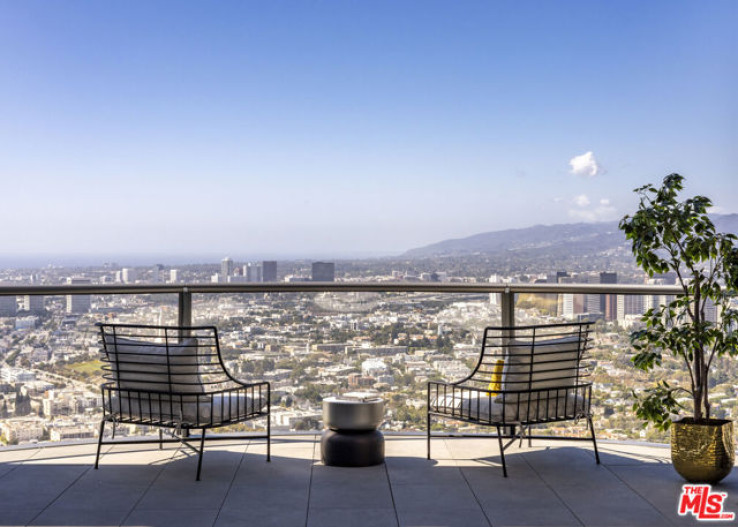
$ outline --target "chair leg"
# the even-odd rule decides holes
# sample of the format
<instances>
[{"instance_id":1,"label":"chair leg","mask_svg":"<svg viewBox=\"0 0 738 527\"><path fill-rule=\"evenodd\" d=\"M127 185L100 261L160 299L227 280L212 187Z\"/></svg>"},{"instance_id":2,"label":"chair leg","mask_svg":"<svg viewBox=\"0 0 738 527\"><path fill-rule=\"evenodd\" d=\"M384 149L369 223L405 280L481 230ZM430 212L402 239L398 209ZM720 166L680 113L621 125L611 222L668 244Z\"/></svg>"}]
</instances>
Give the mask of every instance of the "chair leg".
<instances>
[{"instance_id":1,"label":"chair leg","mask_svg":"<svg viewBox=\"0 0 738 527\"><path fill-rule=\"evenodd\" d=\"M498 425L497 429L498 441L500 453L503 469L503 475L506 479L507 473L504 453L504 449L502 436L500 427Z\"/></svg>"},{"instance_id":2,"label":"chair leg","mask_svg":"<svg viewBox=\"0 0 738 527\"><path fill-rule=\"evenodd\" d=\"M98 469L100 453L101 451L102 442L104 431L105 421L103 418L101 421L99 433L98 443L94 469Z\"/></svg>"},{"instance_id":3,"label":"chair leg","mask_svg":"<svg viewBox=\"0 0 738 527\"><path fill-rule=\"evenodd\" d=\"M427 413L427 459L430 460L431 458L431 418L430 413Z\"/></svg>"},{"instance_id":4,"label":"chair leg","mask_svg":"<svg viewBox=\"0 0 738 527\"><path fill-rule=\"evenodd\" d=\"M117 425L115 421L113 421L113 427L111 439L115 439L116 429L117 429Z\"/></svg>"},{"instance_id":5,"label":"chair leg","mask_svg":"<svg viewBox=\"0 0 738 527\"><path fill-rule=\"evenodd\" d=\"M271 438L270 419L270 415L268 415L267 418L267 452L266 461L269 462L271 461Z\"/></svg>"},{"instance_id":6,"label":"chair leg","mask_svg":"<svg viewBox=\"0 0 738 527\"><path fill-rule=\"evenodd\" d=\"M596 460L596 464L600 464L600 459L597 446L594 428L593 426L593 422L591 417L589 417L588 422L590 430L593 443Z\"/></svg>"},{"instance_id":7,"label":"chair leg","mask_svg":"<svg viewBox=\"0 0 738 527\"><path fill-rule=\"evenodd\" d=\"M159 450L163 450L163 431L160 427L158 432L159 438Z\"/></svg>"},{"instance_id":8,"label":"chair leg","mask_svg":"<svg viewBox=\"0 0 738 527\"><path fill-rule=\"evenodd\" d=\"M202 462L202 458L204 449L204 445L206 433L206 431L203 427L201 434L200 446L198 460L198 465L197 470L196 481L200 481L201 470Z\"/></svg>"}]
</instances>

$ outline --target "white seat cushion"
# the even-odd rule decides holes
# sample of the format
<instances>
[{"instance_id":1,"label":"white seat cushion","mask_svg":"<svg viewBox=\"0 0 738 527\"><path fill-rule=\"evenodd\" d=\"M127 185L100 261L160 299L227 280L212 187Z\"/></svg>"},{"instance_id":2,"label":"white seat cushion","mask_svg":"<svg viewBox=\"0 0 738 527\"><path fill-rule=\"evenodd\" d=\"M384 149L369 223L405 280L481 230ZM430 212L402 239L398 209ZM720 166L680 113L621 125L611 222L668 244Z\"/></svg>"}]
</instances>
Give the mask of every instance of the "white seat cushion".
<instances>
[{"instance_id":1,"label":"white seat cushion","mask_svg":"<svg viewBox=\"0 0 738 527\"><path fill-rule=\"evenodd\" d=\"M107 411L120 419L143 420L172 422L176 424L197 425L205 425L219 422L236 420L266 409L267 403L266 394L259 395L257 390L253 396L242 393L227 393L204 395L197 397L190 395L174 396L170 399L166 396L158 398L152 393L150 400L147 392L142 392L139 400L136 392L131 392L131 396L114 396L106 402Z\"/></svg>"},{"instance_id":2,"label":"white seat cushion","mask_svg":"<svg viewBox=\"0 0 738 527\"><path fill-rule=\"evenodd\" d=\"M503 407L505 411L504 422L511 423L529 421L542 421L559 418L569 418L583 414L584 410L584 401L582 396L569 391L568 396L563 394L559 397L555 397L556 393L552 391L547 402L545 397L548 392L542 392L540 402L534 392L533 397L518 401L512 399L517 396L506 395L504 405L501 396L488 395L483 392L466 391L462 393L458 390L456 395L439 395L438 398L432 397L430 403L432 410L464 418L477 419L488 422L503 422Z\"/></svg>"}]
</instances>

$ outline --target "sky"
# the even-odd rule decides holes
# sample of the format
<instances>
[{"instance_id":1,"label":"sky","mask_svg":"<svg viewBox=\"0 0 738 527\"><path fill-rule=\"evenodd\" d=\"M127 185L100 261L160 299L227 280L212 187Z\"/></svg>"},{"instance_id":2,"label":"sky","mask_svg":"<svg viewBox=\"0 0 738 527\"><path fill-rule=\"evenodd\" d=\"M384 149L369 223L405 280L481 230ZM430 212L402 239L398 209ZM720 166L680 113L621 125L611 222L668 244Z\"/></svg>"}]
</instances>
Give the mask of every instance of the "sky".
<instances>
[{"instance_id":1,"label":"sky","mask_svg":"<svg viewBox=\"0 0 738 527\"><path fill-rule=\"evenodd\" d=\"M738 213L738 1L581 1L437 2L433 1L111 2L0 0L0 256L9 261L44 254L157 254L165 256L207 254L243 257L390 255L430 243L495 230L545 224L617 220L638 206L633 189L677 171L686 177L685 196L699 194L713 198L716 213Z\"/></svg>"}]
</instances>

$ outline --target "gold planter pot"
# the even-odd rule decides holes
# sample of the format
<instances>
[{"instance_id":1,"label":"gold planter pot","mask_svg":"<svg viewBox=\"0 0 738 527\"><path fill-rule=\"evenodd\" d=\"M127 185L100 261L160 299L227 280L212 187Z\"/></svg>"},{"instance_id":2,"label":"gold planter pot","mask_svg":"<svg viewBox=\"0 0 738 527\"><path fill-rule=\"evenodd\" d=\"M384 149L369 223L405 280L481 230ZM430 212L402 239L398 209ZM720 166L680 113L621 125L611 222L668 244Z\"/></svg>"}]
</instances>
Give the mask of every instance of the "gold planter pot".
<instances>
[{"instance_id":1,"label":"gold planter pot","mask_svg":"<svg viewBox=\"0 0 738 527\"><path fill-rule=\"evenodd\" d=\"M735 446L733 438L733 421L715 419L702 423L695 423L693 419L687 418L672 424L671 441L672 460L675 470L689 482L712 483L717 483L729 474L733 467L735 456Z\"/></svg>"}]
</instances>

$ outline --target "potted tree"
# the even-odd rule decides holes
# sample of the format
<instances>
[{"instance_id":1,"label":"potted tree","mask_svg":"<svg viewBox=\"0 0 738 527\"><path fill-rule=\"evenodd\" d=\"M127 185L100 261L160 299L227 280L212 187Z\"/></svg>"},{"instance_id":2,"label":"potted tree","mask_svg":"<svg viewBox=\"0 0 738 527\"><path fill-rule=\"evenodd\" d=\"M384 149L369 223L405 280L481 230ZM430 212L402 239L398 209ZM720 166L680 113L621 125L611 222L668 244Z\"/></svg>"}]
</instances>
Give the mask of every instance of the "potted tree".
<instances>
[{"instance_id":1,"label":"potted tree","mask_svg":"<svg viewBox=\"0 0 738 527\"><path fill-rule=\"evenodd\" d=\"M684 364L691 384L687 387L670 386L665 380L635 396L636 401L633 406L637 416L663 430L671 429L672 462L677 472L689 481L714 483L727 476L734 464L733 422L712 417L709 395L711 370L716 367L716 359L725 356L736 356L738 340L738 313L732 306L738 282L738 251L735 235L717 232L707 213L712 204L708 197L698 196L678 202L678 194L683 188L683 175L671 174L664 178L661 189L649 184L634 190L641 197L638 211L622 219L619 226L629 240L638 265L650 275L674 272L682 293L666 305L650 308L642 317L645 327L631 334L631 342L635 352L632 361L636 367L648 371L661 364L664 354L671 354ZM672 419L684 407L677 401L680 393L689 393L693 402L692 416Z\"/></svg>"}]
</instances>

